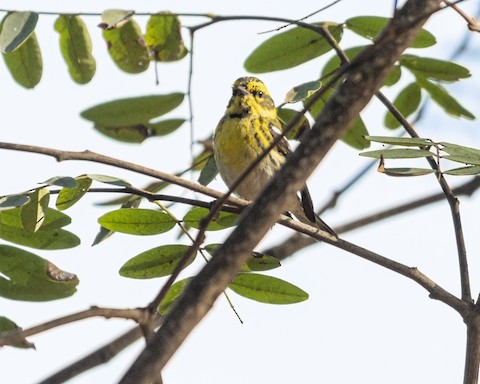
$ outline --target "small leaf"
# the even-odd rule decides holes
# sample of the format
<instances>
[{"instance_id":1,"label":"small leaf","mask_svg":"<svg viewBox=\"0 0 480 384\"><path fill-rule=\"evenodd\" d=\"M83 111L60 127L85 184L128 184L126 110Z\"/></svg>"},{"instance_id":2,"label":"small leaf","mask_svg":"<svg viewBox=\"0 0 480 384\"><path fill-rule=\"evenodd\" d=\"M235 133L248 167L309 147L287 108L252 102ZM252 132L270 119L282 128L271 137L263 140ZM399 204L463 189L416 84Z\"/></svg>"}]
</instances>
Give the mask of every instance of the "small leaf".
<instances>
[{"instance_id":1,"label":"small leaf","mask_svg":"<svg viewBox=\"0 0 480 384\"><path fill-rule=\"evenodd\" d=\"M34 12L9 12L2 21L1 25L0 40L0 50L4 53L12 53L24 43L33 33L38 20L38 14Z\"/></svg>"},{"instance_id":2,"label":"small leaf","mask_svg":"<svg viewBox=\"0 0 480 384\"><path fill-rule=\"evenodd\" d=\"M121 268L119 272L121 276L130 278L143 279L147 279L160 277L170 275L184 255L190 247L185 245L173 244L175 245L165 245L157 247L141 253L127 261ZM186 262L185 267L191 264L194 260L196 256L196 253Z\"/></svg>"},{"instance_id":3,"label":"small leaf","mask_svg":"<svg viewBox=\"0 0 480 384\"><path fill-rule=\"evenodd\" d=\"M71 218L68 216L52 208L47 207L45 211L44 220L42 225L38 231L58 229L68 225L71 223ZM13 209L7 210L0 212L0 225L6 225L11 227L15 227L19 229L24 229L22 221L22 209L20 208Z\"/></svg>"},{"instance_id":4,"label":"small leaf","mask_svg":"<svg viewBox=\"0 0 480 384\"><path fill-rule=\"evenodd\" d=\"M358 16L346 20L345 25L346 23L347 28L361 36L365 37L371 40L375 38L391 19L377 16ZM425 48L436 44L436 39L431 33L424 29L422 29L410 47L415 48Z\"/></svg>"},{"instance_id":5,"label":"small leaf","mask_svg":"<svg viewBox=\"0 0 480 384\"><path fill-rule=\"evenodd\" d=\"M22 330L16 323L9 319L3 316L0 316L0 335L4 332L16 330L20 331ZM20 343L10 345L13 347L22 348L35 348L34 344L29 342L26 338L22 337L22 339Z\"/></svg>"},{"instance_id":6,"label":"small leaf","mask_svg":"<svg viewBox=\"0 0 480 384\"><path fill-rule=\"evenodd\" d=\"M365 138L370 141L375 142L392 145L411 146L426 146L428 147L434 144L431 139L423 138L412 138L400 137L378 136L366 136Z\"/></svg>"},{"instance_id":7,"label":"small leaf","mask_svg":"<svg viewBox=\"0 0 480 384\"><path fill-rule=\"evenodd\" d=\"M102 22L98 26L104 30L108 30L120 28L128 22L135 13L136 12L131 10L111 9L107 9L102 12L101 18Z\"/></svg>"},{"instance_id":8,"label":"small leaf","mask_svg":"<svg viewBox=\"0 0 480 384\"><path fill-rule=\"evenodd\" d=\"M208 159L207 162L204 167L201 171L198 179L198 183L202 185L207 185L212 181L214 180L218 173L218 171L215 160L215 159L212 153L211 155Z\"/></svg>"},{"instance_id":9,"label":"small leaf","mask_svg":"<svg viewBox=\"0 0 480 384\"><path fill-rule=\"evenodd\" d=\"M292 88L292 89L288 91L285 97L284 103L295 103L303 100L310 96L321 88L322 84L320 81L316 80L301 84Z\"/></svg>"},{"instance_id":10,"label":"small leaf","mask_svg":"<svg viewBox=\"0 0 480 384\"><path fill-rule=\"evenodd\" d=\"M207 231L211 231L222 230L236 225L238 219L238 215L236 214L225 212L220 212L218 216L208 224ZM208 215L210 211L206 208L196 207L191 210L183 217L182 221L190 227L197 229L199 229L201 221Z\"/></svg>"},{"instance_id":11,"label":"small leaf","mask_svg":"<svg viewBox=\"0 0 480 384\"><path fill-rule=\"evenodd\" d=\"M175 301L183 292L185 288L192 279L193 278L186 278L175 283L170 287L160 304L158 310L160 314L165 315L169 313L172 308Z\"/></svg>"},{"instance_id":12,"label":"small leaf","mask_svg":"<svg viewBox=\"0 0 480 384\"><path fill-rule=\"evenodd\" d=\"M20 249L5 245L0 245L0 296L13 300L36 301L46 301L59 299L71 296L76 292L76 287L79 281L75 275L62 271L48 261L36 255Z\"/></svg>"},{"instance_id":13,"label":"small leaf","mask_svg":"<svg viewBox=\"0 0 480 384\"><path fill-rule=\"evenodd\" d=\"M409 116L417 110L420 104L421 100L421 90L417 83L411 83L401 91L393 103L396 108L400 111L405 118ZM388 111L385 118L385 125L387 128L394 129L400 127L400 122Z\"/></svg>"},{"instance_id":14,"label":"small leaf","mask_svg":"<svg viewBox=\"0 0 480 384\"><path fill-rule=\"evenodd\" d=\"M383 173L389 176L401 177L412 176L421 176L433 173L436 171L430 168L384 168L383 166L377 168L377 172Z\"/></svg>"},{"instance_id":15,"label":"small leaf","mask_svg":"<svg viewBox=\"0 0 480 384\"><path fill-rule=\"evenodd\" d=\"M429 93L433 101L439 105L445 112L453 116L458 117L463 117L472 121L475 117L471 112L466 109L455 99L448 93L446 89L438 85L431 82L424 78L417 76L417 81L419 85Z\"/></svg>"},{"instance_id":16,"label":"small leaf","mask_svg":"<svg viewBox=\"0 0 480 384\"><path fill-rule=\"evenodd\" d=\"M172 229L177 223L165 213L148 209L125 208L109 212L102 216L98 220L99 224L108 229L113 231L136 235L154 235L166 232Z\"/></svg>"},{"instance_id":17,"label":"small leaf","mask_svg":"<svg viewBox=\"0 0 480 384\"><path fill-rule=\"evenodd\" d=\"M187 55L187 50L184 45L181 33L181 24L178 16L173 15L168 12L163 12L152 16L148 20L145 37L145 42L152 54L154 60L164 62L178 61Z\"/></svg>"},{"instance_id":18,"label":"small leaf","mask_svg":"<svg viewBox=\"0 0 480 384\"><path fill-rule=\"evenodd\" d=\"M383 157L387 159L398 159L419 158L424 157L433 156L433 153L423 149L400 148L402 149L389 149L377 150L359 153L362 156L373 158L378 158Z\"/></svg>"},{"instance_id":19,"label":"small leaf","mask_svg":"<svg viewBox=\"0 0 480 384\"><path fill-rule=\"evenodd\" d=\"M474 166L470 166L452 169L443 172L443 174L451 175L456 176L471 176L480 174L480 165L476 165Z\"/></svg>"},{"instance_id":20,"label":"small leaf","mask_svg":"<svg viewBox=\"0 0 480 384\"><path fill-rule=\"evenodd\" d=\"M12 52L3 54L3 57L11 75L17 83L28 89L34 88L38 84L41 79L43 71L43 65L41 53L35 33L34 31L21 46Z\"/></svg>"},{"instance_id":21,"label":"small leaf","mask_svg":"<svg viewBox=\"0 0 480 384\"><path fill-rule=\"evenodd\" d=\"M80 176L75 179L76 187L68 187L64 188L60 191L56 200L56 205L57 209L61 210L65 210L72 206L82 198L89 189L92 183L92 179L88 177L84 176Z\"/></svg>"},{"instance_id":22,"label":"small leaf","mask_svg":"<svg viewBox=\"0 0 480 384\"><path fill-rule=\"evenodd\" d=\"M253 252L252 256L241 268L241 272L260 271L264 271L271 270L277 268L281 266L280 260L272 256L271 256L257 252Z\"/></svg>"},{"instance_id":23,"label":"small leaf","mask_svg":"<svg viewBox=\"0 0 480 384\"><path fill-rule=\"evenodd\" d=\"M9 210L13 208L20 207L27 203L29 201L29 197L27 195L21 194L19 195L9 195L0 197L0 211L5 210Z\"/></svg>"},{"instance_id":24,"label":"small leaf","mask_svg":"<svg viewBox=\"0 0 480 384\"><path fill-rule=\"evenodd\" d=\"M60 47L62 55L68 67L71 78L78 84L87 84L93 77L96 70L96 61L92 54L92 46L90 36L87 28L84 23L78 15L59 15L54 25L55 30L60 33Z\"/></svg>"},{"instance_id":25,"label":"small leaf","mask_svg":"<svg viewBox=\"0 0 480 384\"><path fill-rule=\"evenodd\" d=\"M291 304L301 302L308 299L308 294L304 291L292 284L280 279L264 275L249 273L239 273L228 287L238 294L245 297L259 302L273 304Z\"/></svg>"},{"instance_id":26,"label":"small leaf","mask_svg":"<svg viewBox=\"0 0 480 384\"><path fill-rule=\"evenodd\" d=\"M44 188L40 188L29 194L29 202L21 207L21 216L23 227L28 231L34 233L40 228L44 221L45 215L45 211L47 210L50 196L49 191L45 186Z\"/></svg>"},{"instance_id":27,"label":"small leaf","mask_svg":"<svg viewBox=\"0 0 480 384\"><path fill-rule=\"evenodd\" d=\"M415 74L431 79L451 82L470 77L471 75L468 69L453 62L430 58L421 57L413 55L405 54L400 57L400 64L407 68Z\"/></svg>"},{"instance_id":28,"label":"small leaf","mask_svg":"<svg viewBox=\"0 0 480 384\"><path fill-rule=\"evenodd\" d=\"M155 95L131 98L120 99L97 105L86 110L81 113L82 117L102 126L127 126L146 123L152 119L167 113L179 106L183 102L184 94L180 93L173 93L166 95Z\"/></svg>"},{"instance_id":29,"label":"small leaf","mask_svg":"<svg viewBox=\"0 0 480 384\"><path fill-rule=\"evenodd\" d=\"M289 140L298 140L304 132L310 130L310 124L308 120L305 116L302 116L297 124L293 128L289 130L285 137ZM295 110L288 108L278 108L277 112L282 125L282 130L285 130L285 128L290 122L299 112Z\"/></svg>"},{"instance_id":30,"label":"small leaf","mask_svg":"<svg viewBox=\"0 0 480 384\"><path fill-rule=\"evenodd\" d=\"M280 33L265 41L251 53L244 63L245 69L252 73L262 73L276 71L294 67L318 57L326 53L332 49L331 45L325 40L321 34L311 30L299 27L296 27L286 32ZM328 29L336 41L340 42L343 33L343 29L341 25L333 25L329 23ZM320 27L327 23L314 23L315 26Z\"/></svg>"},{"instance_id":31,"label":"small leaf","mask_svg":"<svg viewBox=\"0 0 480 384\"><path fill-rule=\"evenodd\" d=\"M62 187L71 188L72 188L76 187L77 183L75 179L69 176L56 176L51 178L50 178L42 183L43 184Z\"/></svg>"},{"instance_id":32,"label":"small leaf","mask_svg":"<svg viewBox=\"0 0 480 384\"><path fill-rule=\"evenodd\" d=\"M133 19L129 19L121 28L109 29L108 28L103 31L103 36L107 44L109 54L115 63L122 71L133 74L140 73L147 70L150 62L147 49L145 46L141 30L137 23Z\"/></svg>"},{"instance_id":33,"label":"small leaf","mask_svg":"<svg viewBox=\"0 0 480 384\"><path fill-rule=\"evenodd\" d=\"M87 177L93 180L103 183L122 187L131 187L131 184L127 181L126 180L111 176L98 174L88 174L84 176Z\"/></svg>"}]
</instances>

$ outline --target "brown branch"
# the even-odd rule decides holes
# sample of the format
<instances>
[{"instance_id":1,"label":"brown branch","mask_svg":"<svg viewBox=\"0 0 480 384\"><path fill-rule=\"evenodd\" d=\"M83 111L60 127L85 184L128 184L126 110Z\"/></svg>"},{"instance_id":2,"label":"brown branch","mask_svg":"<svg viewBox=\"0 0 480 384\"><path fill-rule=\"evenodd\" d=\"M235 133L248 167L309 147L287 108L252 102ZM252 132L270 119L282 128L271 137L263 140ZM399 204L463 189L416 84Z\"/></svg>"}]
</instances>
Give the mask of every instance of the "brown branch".
<instances>
[{"instance_id":1,"label":"brown branch","mask_svg":"<svg viewBox=\"0 0 480 384\"><path fill-rule=\"evenodd\" d=\"M316 122L301 144L255 202L242 215L237 226L224 244L218 248L215 255L186 288L183 295L179 298L161 328L148 342L147 346L122 379L120 383L148 383L155 379L168 361L192 330L210 309L217 298L231 281L256 244L260 241L284 209L335 142L347 131L350 125L380 87L390 68L398 59L400 55L411 43L426 20L410 22L422 12L428 14L438 9L440 0L409 0L386 27L377 43L363 51L353 63L351 72L326 104ZM430 284L424 281L425 287Z\"/></svg>"},{"instance_id":2,"label":"brown branch","mask_svg":"<svg viewBox=\"0 0 480 384\"><path fill-rule=\"evenodd\" d=\"M480 32L480 26L477 19L474 17L470 16L465 12L455 3L449 2L451 1L444 0L443 2L448 6L455 10L467 23L468 29L471 31L476 32Z\"/></svg>"}]
</instances>

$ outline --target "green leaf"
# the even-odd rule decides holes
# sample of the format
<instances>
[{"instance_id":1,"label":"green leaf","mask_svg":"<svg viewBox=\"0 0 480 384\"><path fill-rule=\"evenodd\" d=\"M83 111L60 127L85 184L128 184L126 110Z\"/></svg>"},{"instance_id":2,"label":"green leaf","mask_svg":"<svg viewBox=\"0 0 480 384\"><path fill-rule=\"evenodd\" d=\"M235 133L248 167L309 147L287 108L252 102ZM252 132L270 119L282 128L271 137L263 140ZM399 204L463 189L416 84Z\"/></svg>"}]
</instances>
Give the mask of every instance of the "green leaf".
<instances>
[{"instance_id":1,"label":"green leaf","mask_svg":"<svg viewBox=\"0 0 480 384\"><path fill-rule=\"evenodd\" d=\"M420 76L417 76L417 81L420 86L428 92L434 102L438 104L445 112L453 116L458 117L463 117L472 121L475 117L471 112L466 109L455 99L448 93L446 89L425 79Z\"/></svg>"},{"instance_id":2,"label":"green leaf","mask_svg":"<svg viewBox=\"0 0 480 384\"><path fill-rule=\"evenodd\" d=\"M81 116L86 119L94 122L102 126L127 126L146 123L152 119L167 113L179 106L183 102L184 94L180 93L173 93L166 95L155 95L115 100L92 107L82 112Z\"/></svg>"},{"instance_id":3,"label":"green leaf","mask_svg":"<svg viewBox=\"0 0 480 384\"><path fill-rule=\"evenodd\" d=\"M445 174L457 176L471 176L480 174L480 165L476 165L474 166L470 166L452 169L443 172L443 174Z\"/></svg>"},{"instance_id":4,"label":"green leaf","mask_svg":"<svg viewBox=\"0 0 480 384\"><path fill-rule=\"evenodd\" d=\"M400 111L405 118L406 118L415 112L418 108L420 104L421 100L421 89L417 83L411 83L401 91L393 103L396 108ZM401 126L400 122L388 111L385 117L385 126L388 128L393 129L397 128Z\"/></svg>"},{"instance_id":5,"label":"green leaf","mask_svg":"<svg viewBox=\"0 0 480 384\"><path fill-rule=\"evenodd\" d=\"M365 138L370 141L375 142L392 145L411 146L431 146L434 144L431 139L423 138L412 138L400 137L378 136L366 136Z\"/></svg>"},{"instance_id":6,"label":"green leaf","mask_svg":"<svg viewBox=\"0 0 480 384\"><path fill-rule=\"evenodd\" d=\"M201 171L198 179L198 183L205 186L209 184L217 176L218 172L214 156L211 154L202 170Z\"/></svg>"},{"instance_id":7,"label":"green leaf","mask_svg":"<svg viewBox=\"0 0 480 384\"><path fill-rule=\"evenodd\" d=\"M86 176L80 176L74 179L76 186L72 187L68 187L64 188L60 191L56 200L56 205L57 209L61 210L65 210L72 206L82 198L89 189L92 183L92 179Z\"/></svg>"},{"instance_id":8,"label":"green leaf","mask_svg":"<svg viewBox=\"0 0 480 384\"><path fill-rule=\"evenodd\" d=\"M480 162L480 150L475 148L468 147L446 142L441 142L442 150L450 155L464 158L464 159L468 161L461 161L463 162L478 165L480 165L479 160Z\"/></svg>"},{"instance_id":9,"label":"green leaf","mask_svg":"<svg viewBox=\"0 0 480 384\"><path fill-rule=\"evenodd\" d=\"M424 157L433 156L432 152L422 149L400 148L402 149L389 149L377 150L359 153L362 156L373 158L378 158L382 157L386 159L398 159L419 158Z\"/></svg>"},{"instance_id":10,"label":"green leaf","mask_svg":"<svg viewBox=\"0 0 480 384\"><path fill-rule=\"evenodd\" d=\"M310 96L321 88L322 84L320 81L316 80L301 84L292 88L292 89L288 91L285 98L284 103L295 103L303 100Z\"/></svg>"},{"instance_id":11,"label":"green leaf","mask_svg":"<svg viewBox=\"0 0 480 384\"><path fill-rule=\"evenodd\" d=\"M17 83L28 89L33 88L38 84L42 76L43 69L43 65L41 53L35 33L33 32L22 45L12 52L3 54L3 57L11 75Z\"/></svg>"},{"instance_id":12,"label":"green leaf","mask_svg":"<svg viewBox=\"0 0 480 384\"><path fill-rule=\"evenodd\" d=\"M473 156L453 155L446 155L441 157L443 158L443 159L452 161L465 164L476 165L480 165L480 159L478 156L474 157Z\"/></svg>"},{"instance_id":13,"label":"green leaf","mask_svg":"<svg viewBox=\"0 0 480 384\"><path fill-rule=\"evenodd\" d=\"M75 247L80 244L80 239L74 234L62 229L52 229L47 230L41 229L34 233L32 233L24 229L1 224L0 227L0 238L13 243L37 249L52 250L67 249Z\"/></svg>"},{"instance_id":14,"label":"green leaf","mask_svg":"<svg viewBox=\"0 0 480 384\"><path fill-rule=\"evenodd\" d=\"M192 279L193 278L186 278L175 283L170 287L160 304L158 310L160 314L165 315L169 313L172 308L175 301L183 292L185 288Z\"/></svg>"},{"instance_id":15,"label":"green leaf","mask_svg":"<svg viewBox=\"0 0 480 384\"><path fill-rule=\"evenodd\" d=\"M177 223L165 213L148 209L126 208L109 212L102 216L98 220L99 224L108 229L113 231L136 235L154 235L166 232L172 229Z\"/></svg>"},{"instance_id":16,"label":"green leaf","mask_svg":"<svg viewBox=\"0 0 480 384\"><path fill-rule=\"evenodd\" d=\"M409 176L421 176L433 173L437 172L436 171L430 168L389 168L379 167L378 170L380 172L390 176L402 177Z\"/></svg>"},{"instance_id":17,"label":"green leaf","mask_svg":"<svg viewBox=\"0 0 480 384\"><path fill-rule=\"evenodd\" d=\"M259 302L273 304L291 304L301 302L308 299L308 294L304 291L292 284L280 279L264 275L249 273L239 273L228 287L238 294L245 297Z\"/></svg>"},{"instance_id":18,"label":"green leaf","mask_svg":"<svg viewBox=\"0 0 480 384\"><path fill-rule=\"evenodd\" d=\"M1 25L0 40L0 50L4 53L12 53L24 43L33 33L38 20L38 14L34 12L9 12L2 21Z\"/></svg>"},{"instance_id":19,"label":"green leaf","mask_svg":"<svg viewBox=\"0 0 480 384\"><path fill-rule=\"evenodd\" d=\"M127 181L123 179L112 176L97 174L88 174L84 176L87 177L93 180L103 183L122 187L131 187L131 184Z\"/></svg>"},{"instance_id":20,"label":"green leaf","mask_svg":"<svg viewBox=\"0 0 480 384\"><path fill-rule=\"evenodd\" d=\"M244 66L247 71L254 73L262 73L276 71L294 67L318 57L326 53L332 49L329 43L323 38L321 34L311 30L299 27L296 27L286 32L280 33L265 41L251 53L244 63ZM329 25L328 29L337 42L340 42L343 33L343 29L341 25L333 25L330 23L313 23L319 27L325 24Z\"/></svg>"},{"instance_id":21,"label":"green leaf","mask_svg":"<svg viewBox=\"0 0 480 384\"><path fill-rule=\"evenodd\" d=\"M111 9L107 9L102 12L101 18L102 22L98 26L105 30L109 30L113 29L120 28L126 24L131 18L135 13L135 11L131 10Z\"/></svg>"},{"instance_id":22,"label":"green leaf","mask_svg":"<svg viewBox=\"0 0 480 384\"><path fill-rule=\"evenodd\" d=\"M13 300L36 301L46 301L59 299L71 296L76 292L76 287L79 281L75 275L61 270L48 261L36 255L17 248L5 245L0 245L0 296Z\"/></svg>"},{"instance_id":23,"label":"green leaf","mask_svg":"<svg viewBox=\"0 0 480 384\"><path fill-rule=\"evenodd\" d=\"M0 335L4 332L16 330L20 331L22 330L16 323L9 319L3 316L0 316ZM33 343L28 342L26 338L22 337L22 341L19 343L11 345L9 346L20 348L35 348Z\"/></svg>"},{"instance_id":24,"label":"green leaf","mask_svg":"<svg viewBox=\"0 0 480 384\"><path fill-rule=\"evenodd\" d=\"M401 67L398 65L393 65L391 69L389 74L385 80L384 83L385 86L392 86L394 85L400 80L401 76Z\"/></svg>"},{"instance_id":25,"label":"green leaf","mask_svg":"<svg viewBox=\"0 0 480 384\"><path fill-rule=\"evenodd\" d=\"M148 125L150 130L153 134L150 136L164 136L174 132L184 124L185 119L167 119L169 120L164 120L154 123Z\"/></svg>"},{"instance_id":26,"label":"green leaf","mask_svg":"<svg viewBox=\"0 0 480 384\"><path fill-rule=\"evenodd\" d=\"M30 232L34 233L40 228L44 221L45 215L45 211L47 210L50 196L48 188L44 187L37 189L33 192L29 194L29 202L22 206L21 211L21 216L23 228Z\"/></svg>"},{"instance_id":27,"label":"green leaf","mask_svg":"<svg viewBox=\"0 0 480 384\"><path fill-rule=\"evenodd\" d=\"M141 253L127 261L120 269L119 274L124 277L139 279L147 279L160 277L170 275L184 255L190 247L185 245L173 244L175 245L165 245L157 247ZM196 253L186 262L185 267L191 264L194 260L196 256Z\"/></svg>"},{"instance_id":28,"label":"green leaf","mask_svg":"<svg viewBox=\"0 0 480 384\"><path fill-rule=\"evenodd\" d=\"M469 78L471 75L468 69L453 62L430 58L421 57L408 54L403 54L400 59L400 64L410 70L416 75L420 75L427 78L440 81L447 81L449 82L458 81L463 78Z\"/></svg>"},{"instance_id":29,"label":"green leaf","mask_svg":"<svg viewBox=\"0 0 480 384\"><path fill-rule=\"evenodd\" d=\"M95 59L92 55L92 46L90 36L87 28L81 18L77 15L59 15L54 25L55 30L60 34L60 47L62 55L68 67L71 78L78 84L87 84L93 77L96 70L96 63Z\"/></svg>"},{"instance_id":30,"label":"green leaf","mask_svg":"<svg viewBox=\"0 0 480 384\"><path fill-rule=\"evenodd\" d=\"M211 231L222 230L236 225L238 219L238 215L236 214L225 212L220 212L218 216L208 224L207 231ZM183 217L182 221L190 227L198 229L200 228L200 223L207 215L208 217L210 211L208 209L200 207L196 207L191 210Z\"/></svg>"},{"instance_id":31,"label":"green leaf","mask_svg":"<svg viewBox=\"0 0 480 384\"><path fill-rule=\"evenodd\" d=\"M150 17L147 24L145 39L146 44L156 61L167 62L176 61L185 57L187 53L187 49L184 45L181 33L181 25L180 20L177 16L173 15L168 12L162 12Z\"/></svg>"},{"instance_id":32,"label":"green leaf","mask_svg":"<svg viewBox=\"0 0 480 384\"><path fill-rule=\"evenodd\" d=\"M72 219L68 216L52 208L47 207L45 211L44 220L42 225L38 231L57 229L61 228L70 224ZM0 226L4 224L13 227L20 229L24 229L22 221L22 208L14 208L16 209L5 210L0 212Z\"/></svg>"},{"instance_id":33,"label":"green leaf","mask_svg":"<svg viewBox=\"0 0 480 384\"><path fill-rule=\"evenodd\" d=\"M134 74L144 72L148 67L150 62L147 49L144 44L141 30L137 23L132 19L130 19L121 28L109 29L108 28L103 31L103 36L107 44L109 54L118 67L125 72Z\"/></svg>"},{"instance_id":34,"label":"green leaf","mask_svg":"<svg viewBox=\"0 0 480 384\"><path fill-rule=\"evenodd\" d=\"M303 115L300 119L298 123L287 133L285 137L289 140L298 140L304 132L310 130L310 124L307 118ZM285 128L295 117L299 112L295 110L288 108L280 108L276 111L278 112L278 116L282 125L282 130L285 130Z\"/></svg>"},{"instance_id":35,"label":"green leaf","mask_svg":"<svg viewBox=\"0 0 480 384\"><path fill-rule=\"evenodd\" d=\"M358 16L346 20L345 24L351 31L363 37L374 40L375 38L391 19L377 16ZM424 29L422 29L410 47L415 48L425 48L436 44L436 39L432 34Z\"/></svg>"},{"instance_id":36,"label":"green leaf","mask_svg":"<svg viewBox=\"0 0 480 384\"><path fill-rule=\"evenodd\" d=\"M69 176L57 176L50 178L42 183L43 184L62 187L72 188L76 187L77 183L75 179Z\"/></svg>"},{"instance_id":37,"label":"green leaf","mask_svg":"<svg viewBox=\"0 0 480 384\"><path fill-rule=\"evenodd\" d=\"M9 195L0 197L0 212L3 210L10 210L13 208L20 207L27 203L29 201L29 197L27 195L21 194L19 195Z\"/></svg>"}]
</instances>

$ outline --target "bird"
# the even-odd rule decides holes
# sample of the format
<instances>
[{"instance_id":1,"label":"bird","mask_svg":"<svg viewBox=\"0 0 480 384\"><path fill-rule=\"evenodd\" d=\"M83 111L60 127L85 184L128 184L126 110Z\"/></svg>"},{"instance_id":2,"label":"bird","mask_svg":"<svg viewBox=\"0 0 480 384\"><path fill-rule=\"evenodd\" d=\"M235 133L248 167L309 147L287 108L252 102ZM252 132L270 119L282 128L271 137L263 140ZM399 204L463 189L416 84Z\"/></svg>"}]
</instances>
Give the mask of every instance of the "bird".
<instances>
[{"instance_id":1,"label":"bird","mask_svg":"<svg viewBox=\"0 0 480 384\"><path fill-rule=\"evenodd\" d=\"M292 151L287 139L282 135L281 125L274 102L265 84L256 77L249 76L239 78L233 83L231 96L224 115L219 121L214 134L213 148L214 156L218 171L226 185L230 188L241 173L254 162L277 137L281 136L280 140L243 180L233 191L244 199L253 201L284 164L287 158ZM314 211L310 193L306 184L299 193L293 206L288 207L288 211L296 217L300 222L314 226L336 237L337 235Z\"/></svg>"}]
</instances>

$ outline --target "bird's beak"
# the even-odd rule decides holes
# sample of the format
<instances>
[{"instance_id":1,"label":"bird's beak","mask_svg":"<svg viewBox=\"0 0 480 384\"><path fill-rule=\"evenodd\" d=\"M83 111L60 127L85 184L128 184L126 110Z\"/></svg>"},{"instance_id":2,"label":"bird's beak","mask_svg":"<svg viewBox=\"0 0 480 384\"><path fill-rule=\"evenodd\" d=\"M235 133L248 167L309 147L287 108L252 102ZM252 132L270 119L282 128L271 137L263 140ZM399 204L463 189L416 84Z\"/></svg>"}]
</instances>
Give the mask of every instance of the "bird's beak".
<instances>
[{"instance_id":1,"label":"bird's beak","mask_svg":"<svg viewBox=\"0 0 480 384\"><path fill-rule=\"evenodd\" d=\"M238 86L237 91L238 89L239 94L243 95L244 96L249 94L250 92L243 86Z\"/></svg>"}]
</instances>

